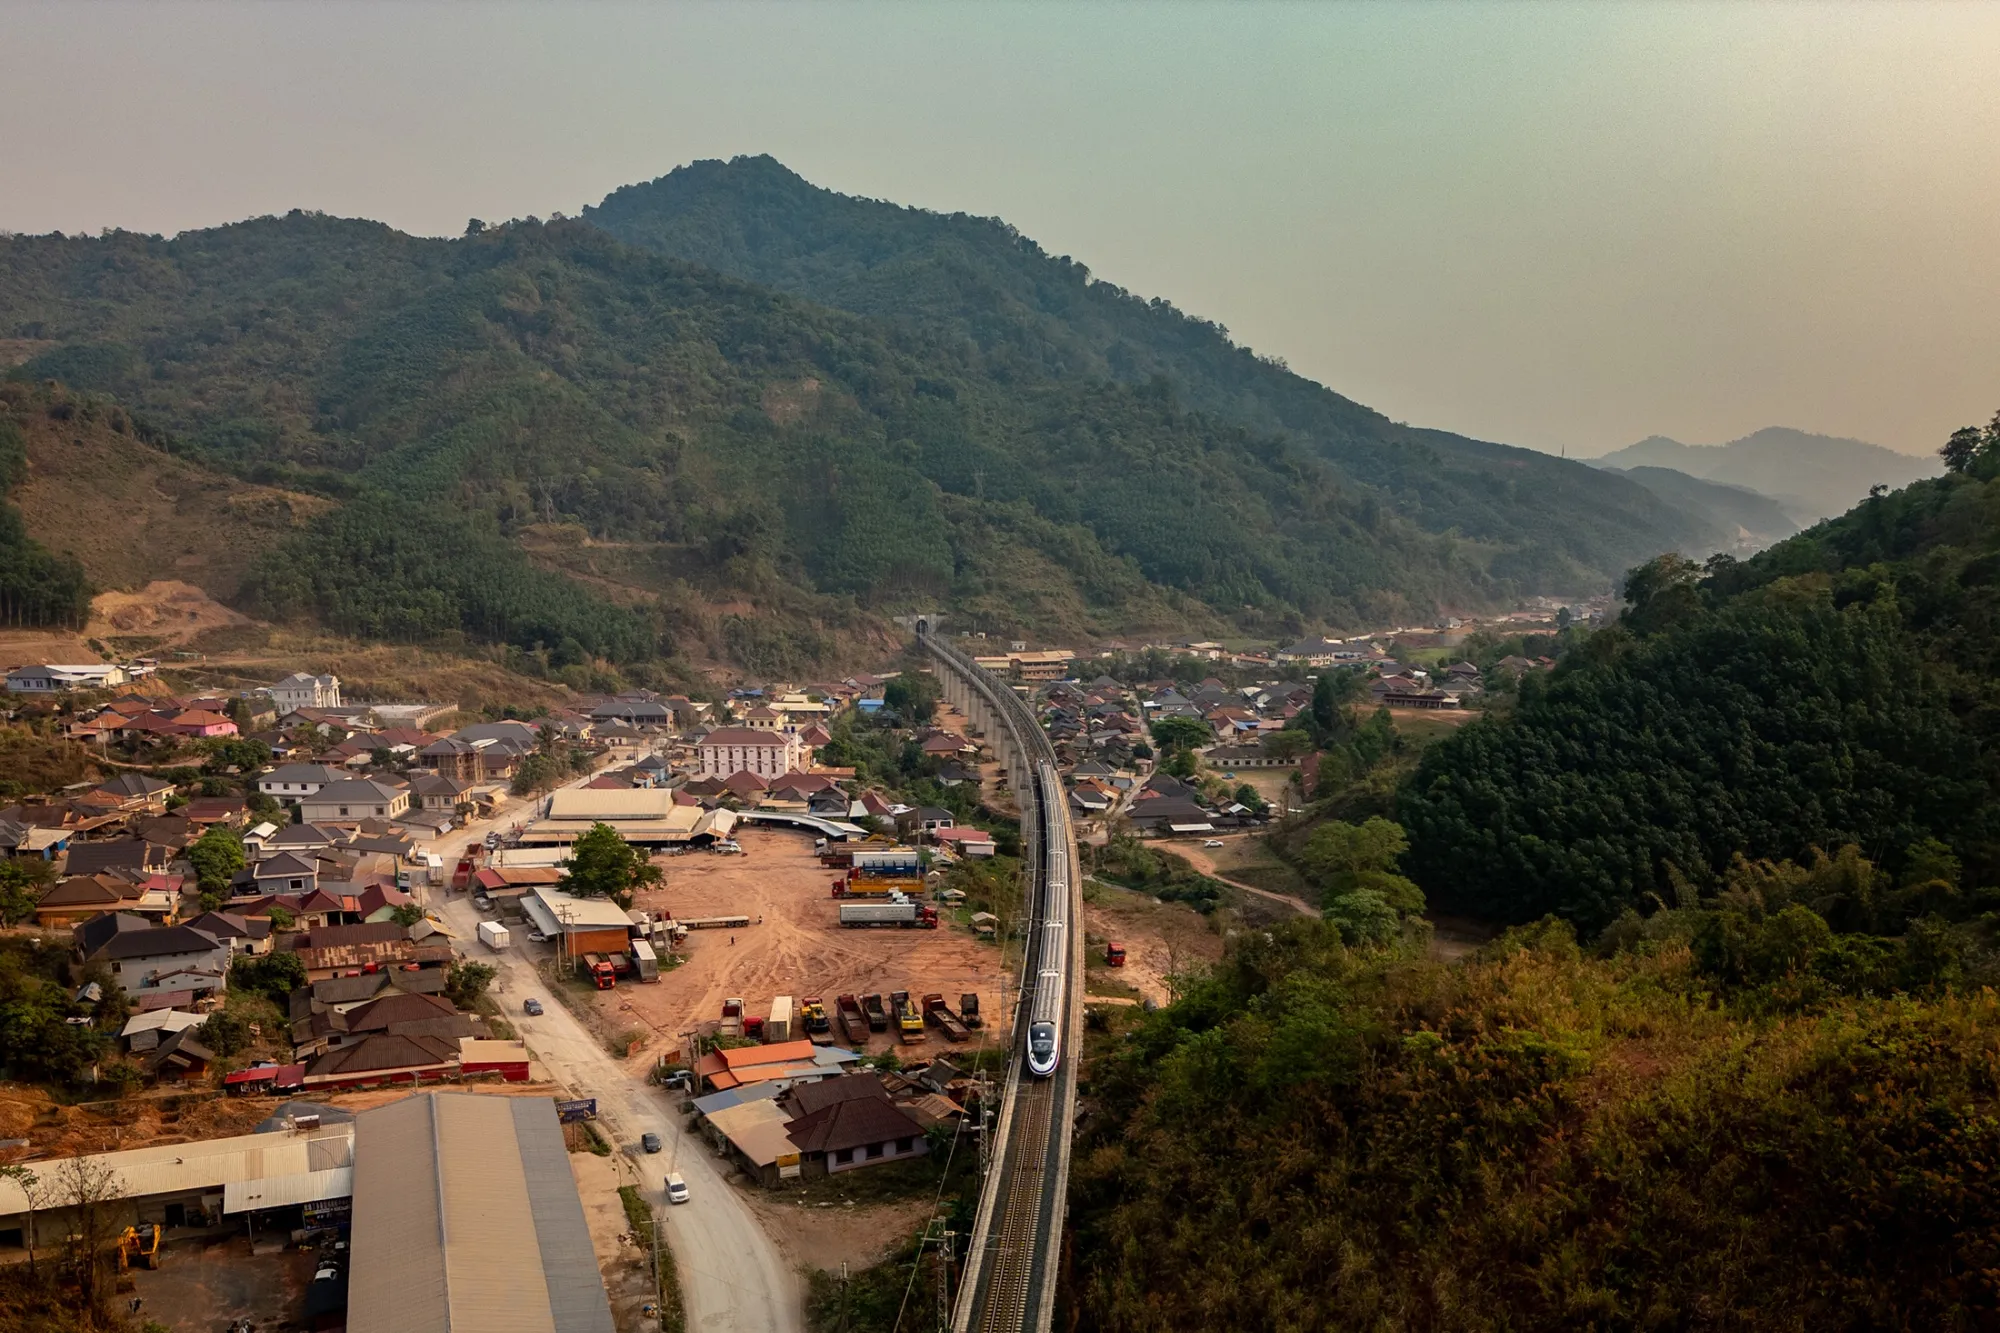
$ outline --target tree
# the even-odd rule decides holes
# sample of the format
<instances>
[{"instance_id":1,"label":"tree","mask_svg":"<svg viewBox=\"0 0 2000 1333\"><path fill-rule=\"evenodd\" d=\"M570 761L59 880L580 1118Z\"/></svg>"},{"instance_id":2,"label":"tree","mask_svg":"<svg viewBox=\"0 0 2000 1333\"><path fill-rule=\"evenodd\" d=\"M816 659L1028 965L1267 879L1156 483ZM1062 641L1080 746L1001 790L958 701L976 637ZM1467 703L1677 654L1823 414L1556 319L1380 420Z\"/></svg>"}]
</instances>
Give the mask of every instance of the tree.
<instances>
[{"instance_id":1,"label":"tree","mask_svg":"<svg viewBox=\"0 0 2000 1333\"><path fill-rule=\"evenodd\" d=\"M1402 827L1378 815L1358 825L1336 820L1320 825L1309 838L1300 857L1303 869L1321 892L1324 914L1350 942L1379 943L1393 936L1402 917L1421 912L1426 902L1416 884L1396 871L1399 860L1409 844Z\"/></svg>"},{"instance_id":2,"label":"tree","mask_svg":"<svg viewBox=\"0 0 2000 1333\"><path fill-rule=\"evenodd\" d=\"M1955 473L1965 473L1980 452L1984 439L1981 428L1967 426L1954 431L1939 451L1948 471Z\"/></svg>"},{"instance_id":3,"label":"tree","mask_svg":"<svg viewBox=\"0 0 2000 1333\"><path fill-rule=\"evenodd\" d=\"M1308 714L1317 742L1323 747L1336 742L1347 728L1344 705L1359 691L1359 678L1357 672L1342 669L1321 672L1315 679L1312 698Z\"/></svg>"},{"instance_id":4,"label":"tree","mask_svg":"<svg viewBox=\"0 0 2000 1333\"><path fill-rule=\"evenodd\" d=\"M226 895L236 874L246 866L246 858L243 845L236 831L216 823L187 848L187 857L197 876L197 888L204 897Z\"/></svg>"},{"instance_id":5,"label":"tree","mask_svg":"<svg viewBox=\"0 0 2000 1333\"><path fill-rule=\"evenodd\" d=\"M1163 754L1196 749L1212 744L1215 739L1213 728L1201 719L1185 716L1174 716L1160 719L1152 723L1149 730L1153 740Z\"/></svg>"},{"instance_id":6,"label":"tree","mask_svg":"<svg viewBox=\"0 0 2000 1333\"><path fill-rule=\"evenodd\" d=\"M574 844L568 870L560 885L563 891L580 897L606 897L626 908L630 907L635 889L657 885L662 877L660 869L623 839L611 825L597 822Z\"/></svg>"},{"instance_id":7,"label":"tree","mask_svg":"<svg viewBox=\"0 0 2000 1333\"><path fill-rule=\"evenodd\" d=\"M263 995L280 1005L286 1004L293 991L306 984L306 968L294 952L239 957L230 968L229 981L231 987Z\"/></svg>"},{"instance_id":8,"label":"tree","mask_svg":"<svg viewBox=\"0 0 2000 1333\"><path fill-rule=\"evenodd\" d=\"M35 1249L36 1236L35 1217L37 1210L43 1206L48 1197L45 1184L33 1169L22 1165L0 1165L0 1178L13 1180L20 1189L27 1204L26 1223L24 1238L31 1278L38 1278Z\"/></svg>"},{"instance_id":9,"label":"tree","mask_svg":"<svg viewBox=\"0 0 2000 1333\"><path fill-rule=\"evenodd\" d=\"M410 927L425 919L425 912L421 907L413 903L405 903L392 909L391 920L403 927Z\"/></svg>"},{"instance_id":10,"label":"tree","mask_svg":"<svg viewBox=\"0 0 2000 1333\"><path fill-rule=\"evenodd\" d=\"M0 861L0 925L12 926L26 920L33 915L36 902L54 878L52 863L33 857Z\"/></svg>"},{"instance_id":11,"label":"tree","mask_svg":"<svg viewBox=\"0 0 2000 1333\"><path fill-rule=\"evenodd\" d=\"M1261 742L1261 747L1265 754L1279 760L1297 760L1314 749L1313 738L1305 730L1288 727L1284 730L1265 734Z\"/></svg>"},{"instance_id":12,"label":"tree","mask_svg":"<svg viewBox=\"0 0 2000 1333\"><path fill-rule=\"evenodd\" d=\"M461 1010L472 1010L498 972L493 965L474 961L462 960L451 965L447 974L446 995Z\"/></svg>"},{"instance_id":13,"label":"tree","mask_svg":"<svg viewBox=\"0 0 2000 1333\"><path fill-rule=\"evenodd\" d=\"M99 1307L99 1284L106 1251L118 1223L108 1205L117 1195L117 1174L114 1169L81 1153L62 1159L54 1169L53 1202L68 1211L68 1229L65 1239L65 1266L85 1309L95 1312Z\"/></svg>"},{"instance_id":14,"label":"tree","mask_svg":"<svg viewBox=\"0 0 2000 1333\"><path fill-rule=\"evenodd\" d=\"M249 1021L231 1009L226 1008L212 1014L199 1028L198 1035L202 1043L218 1055L226 1057L247 1049L252 1040Z\"/></svg>"},{"instance_id":15,"label":"tree","mask_svg":"<svg viewBox=\"0 0 2000 1333\"><path fill-rule=\"evenodd\" d=\"M884 705L893 710L909 725L928 724L934 717L939 694L938 681L932 676L921 672L905 671L884 685Z\"/></svg>"}]
</instances>

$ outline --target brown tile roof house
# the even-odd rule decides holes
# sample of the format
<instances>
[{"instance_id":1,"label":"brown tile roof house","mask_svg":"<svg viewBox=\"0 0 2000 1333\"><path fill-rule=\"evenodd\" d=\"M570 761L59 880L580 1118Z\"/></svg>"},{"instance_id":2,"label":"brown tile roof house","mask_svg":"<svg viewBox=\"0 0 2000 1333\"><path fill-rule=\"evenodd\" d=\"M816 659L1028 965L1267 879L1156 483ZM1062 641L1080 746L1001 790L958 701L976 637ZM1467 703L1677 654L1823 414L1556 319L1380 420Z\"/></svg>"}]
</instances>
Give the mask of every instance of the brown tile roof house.
<instances>
[{"instance_id":1,"label":"brown tile roof house","mask_svg":"<svg viewBox=\"0 0 2000 1333\"><path fill-rule=\"evenodd\" d=\"M70 875L92 875L107 871L129 871L137 873L167 869L166 849L135 839L120 839L111 841L74 843L70 846L64 872Z\"/></svg>"},{"instance_id":2,"label":"brown tile roof house","mask_svg":"<svg viewBox=\"0 0 2000 1333\"><path fill-rule=\"evenodd\" d=\"M320 980L342 970L410 964L445 964L451 961L452 949L448 944L422 945L411 940L406 929L390 921L350 926L319 927L310 932L295 950L311 981Z\"/></svg>"},{"instance_id":3,"label":"brown tile roof house","mask_svg":"<svg viewBox=\"0 0 2000 1333\"><path fill-rule=\"evenodd\" d=\"M178 908L177 878L112 873L66 877L43 894L36 904L36 923L43 926L74 925L106 912L130 912L153 918L154 923L171 920Z\"/></svg>"},{"instance_id":4,"label":"brown tile roof house","mask_svg":"<svg viewBox=\"0 0 2000 1333\"><path fill-rule=\"evenodd\" d=\"M928 1145L921 1125L893 1103L886 1090L872 1075L858 1074L830 1080L811 1088L794 1088L790 1094L794 1108L814 1107L797 1116L786 1129L787 1136L799 1149L803 1160L819 1164L829 1173L927 1154ZM800 1095L817 1089L819 1096L801 1103Z\"/></svg>"},{"instance_id":5,"label":"brown tile roof house","mask_svg":"<svg viewBox=\"0 0 2000 1333\"><path fill-rule=\"evenodd\" d=\"M424 1036L409 1036L380 1032L325 1052L309 1064L305 1076L307 1088L350 1085L377 1082L417 1082L427 1078L443 1078L456 1070L460 1047L455 1039Z\"/></svg>"}]
</instances>

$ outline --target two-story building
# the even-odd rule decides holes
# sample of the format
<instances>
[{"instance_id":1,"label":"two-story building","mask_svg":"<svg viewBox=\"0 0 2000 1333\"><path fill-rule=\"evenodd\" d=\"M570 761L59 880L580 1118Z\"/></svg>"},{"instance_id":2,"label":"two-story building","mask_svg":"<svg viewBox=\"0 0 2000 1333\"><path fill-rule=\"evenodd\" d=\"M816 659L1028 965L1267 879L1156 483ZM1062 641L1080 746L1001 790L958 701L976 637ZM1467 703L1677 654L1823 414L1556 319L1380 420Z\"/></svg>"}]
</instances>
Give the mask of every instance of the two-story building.
<instances>
[{"instance_id":1,"label":"two-story building","mask_svg":"<svg viewBox=\"0 0 2000 1333\"><path fill-rule=\"evenodd\" d=\"M261 793L287 804L295 804L334 783L346 781L350 774L324 764L308 763L287 763L279 766L257 778L258 789Z\"/></svg>"},{"instance_id":2,"label":"two-story building","mask_svg":"<svg viewBox=\"0 0 2000 1333\"><path fill-rule=\"evenodd\" d=\"M294 673L267 688L277 712L282 715L300 708L338 708L342 706L340 682L337 676Z\"/></svg>"}]
</instances>

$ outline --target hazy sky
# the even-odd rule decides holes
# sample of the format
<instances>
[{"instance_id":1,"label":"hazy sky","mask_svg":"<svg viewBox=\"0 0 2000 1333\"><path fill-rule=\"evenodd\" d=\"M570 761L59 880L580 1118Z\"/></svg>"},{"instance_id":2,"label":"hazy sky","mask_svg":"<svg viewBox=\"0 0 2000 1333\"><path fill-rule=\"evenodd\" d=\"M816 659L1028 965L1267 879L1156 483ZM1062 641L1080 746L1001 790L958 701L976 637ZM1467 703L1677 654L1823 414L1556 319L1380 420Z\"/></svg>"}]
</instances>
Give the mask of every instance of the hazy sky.
<instances>
[{"instance_id":1,"label":"hazy sky","mask_svg":"<svg viewBox=\"0 0 2000 1333\"><path fill-rule=\"evenodd\" d=\"M458 234L466 220L567 212L691 159L767 152L831 189L1001 217L1107 279L1226 323L1239 339L1398 419L1536 447L1594 454L1652 433L1714 443L1772 423L1860 437L1919 453L2000 405L2000 4L1627 3L1100 6L692 5L0 4L0 229L174 231L299 207L378 218L414 232Z\"/></svg>"}]
</instances>

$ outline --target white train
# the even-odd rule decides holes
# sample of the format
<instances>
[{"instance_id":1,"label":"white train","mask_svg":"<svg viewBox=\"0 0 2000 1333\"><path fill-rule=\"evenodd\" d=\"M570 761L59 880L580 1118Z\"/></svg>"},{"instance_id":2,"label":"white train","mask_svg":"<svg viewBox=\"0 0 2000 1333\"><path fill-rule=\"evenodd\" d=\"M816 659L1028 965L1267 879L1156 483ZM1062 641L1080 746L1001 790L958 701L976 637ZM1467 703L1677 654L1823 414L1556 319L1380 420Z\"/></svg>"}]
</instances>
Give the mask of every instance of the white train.
<instances>
[{"instance_id":1,"label":"white train","mask_svg":"<svg viewBox=\"0 0 2000 1333\"><path fill-rule=\"evenodd\" d=\"M1045 761L1038 764L1039 812L1042 851L1046 868L1039 907L1039 938L1036 958L1037 974L1028 1027L1028 1063L1030 1072L1039 1078L1052 1075L1060 1063L1068 970L1067 943L1070 869L1064 790L1055 767Z\"/></svg>"}]
</instances>

